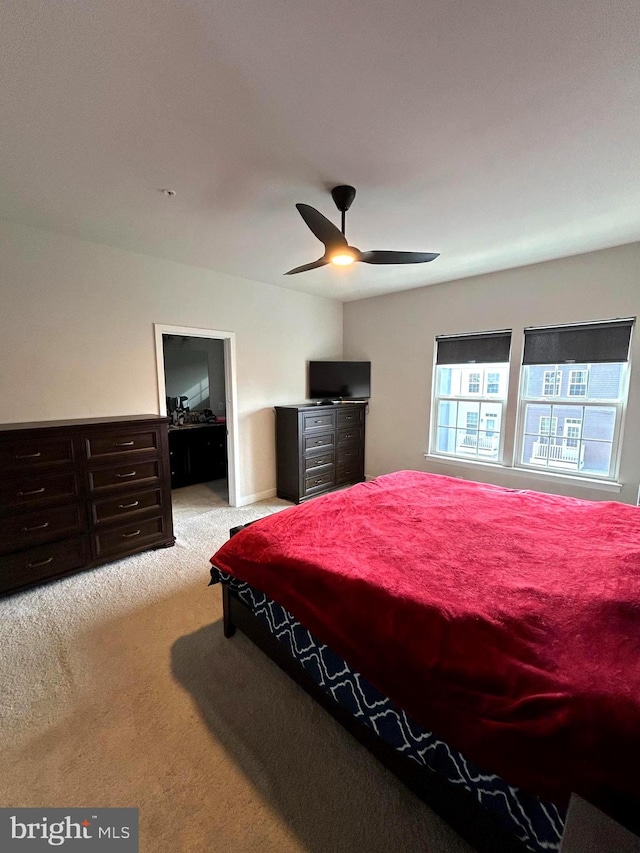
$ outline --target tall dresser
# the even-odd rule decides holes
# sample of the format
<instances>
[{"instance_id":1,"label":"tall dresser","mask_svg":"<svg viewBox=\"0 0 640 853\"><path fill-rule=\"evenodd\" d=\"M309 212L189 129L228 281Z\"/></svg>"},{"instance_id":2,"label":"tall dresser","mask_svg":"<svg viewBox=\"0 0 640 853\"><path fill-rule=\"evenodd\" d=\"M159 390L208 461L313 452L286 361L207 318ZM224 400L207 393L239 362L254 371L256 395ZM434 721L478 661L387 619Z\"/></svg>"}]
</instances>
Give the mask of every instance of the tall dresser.
<instances>
[{"instance_id":1,"label":"tall dresser","mask_svg":"<svg viewBox=\"0 0 640 853\"><path fill-rule=\"evenodd\" d=\"M167 430L168 419L155 415L0 425L0 595L56 578L152 548L174 545L172 520Z\"/></svg>"},{"instance_id":2,"label":"tall dresser","mask_svg":"<svg viewBox=\"0 0 640 853\"><path fill-rule=\"evenodd\" d=\"M275 406L276 420L277 496L298 503L337 488L364 481L365 424L365 403L345 403L327 405Z\"/></svg>"}]
</instances>

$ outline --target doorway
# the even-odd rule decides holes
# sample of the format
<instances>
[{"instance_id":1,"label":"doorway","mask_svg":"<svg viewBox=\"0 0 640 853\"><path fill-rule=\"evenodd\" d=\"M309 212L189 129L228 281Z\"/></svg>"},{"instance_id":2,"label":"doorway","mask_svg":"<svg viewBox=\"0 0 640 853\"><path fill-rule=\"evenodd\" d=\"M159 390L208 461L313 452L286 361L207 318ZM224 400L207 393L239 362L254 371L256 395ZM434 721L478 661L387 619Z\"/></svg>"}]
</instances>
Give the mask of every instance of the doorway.
<instances>
[{"instance_id":1,"label":"doorway","mask_svg":"<svg viewBox=\"0 0 640 853\"><path fill-rule=\"evenodd\" d=\"M160 414L172 417L169 439L172 450L172 479L178 484L184 485L200 473L206 478L210 476L214 481L212 488L219 492L224 481L229 506L237 506L238 485L237 480L238 469L236 452L237 418L235 359L235 336L233 332L154 324ZM222 471L220 449L224 455L224 477L219 477ZM174 466L174 460L179 460L179 464Z\"/></svg>"}]
</instances>

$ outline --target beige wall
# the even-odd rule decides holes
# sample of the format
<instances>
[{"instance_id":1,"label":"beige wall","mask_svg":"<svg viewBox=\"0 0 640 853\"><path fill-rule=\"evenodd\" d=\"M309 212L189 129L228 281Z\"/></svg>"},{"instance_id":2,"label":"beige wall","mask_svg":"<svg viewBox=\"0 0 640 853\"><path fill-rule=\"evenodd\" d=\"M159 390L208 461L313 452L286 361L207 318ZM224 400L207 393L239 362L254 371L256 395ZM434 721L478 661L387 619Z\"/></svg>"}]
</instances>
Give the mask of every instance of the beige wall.
<instances>
[{"instance_id":1,"label":"beige wall","mask_svg":"<svg viewBox=\"0 0 640 853\"><path fill-rule=\"evenodd\" d=\"M640 336L638 328L633 335L631 380L620 473L621 491L612 493L559 479L460 463L441 462L423 458L427 449L435 335L513 328L512 364L519 365L524 326L577 322L640 315L640 242L608 250L346 304L344 313L345 357L372 360L372 396L367 426L366 472L369 476L402 469L417 469L505 485L597 499L609 499L635 503L640 481ZM507 442L514 434L517 391L517 370L511 374L507 427Z\"/></svg>"},{"instance_id":2,"label":"beige wall","mask_svg":"<svg viewBox=\"0 0 640 853\"><path fill-rule=\"evenodd\" d=\"M50 233L46 231L0 222L1 291L0 306L0 423L159 412L153 323L236 332L240 487L240 501L275 491L274 425L273 405L302 401L306 392L306 360L342 357L342 307L341 303Z\"/></svg>"}]
</instances>

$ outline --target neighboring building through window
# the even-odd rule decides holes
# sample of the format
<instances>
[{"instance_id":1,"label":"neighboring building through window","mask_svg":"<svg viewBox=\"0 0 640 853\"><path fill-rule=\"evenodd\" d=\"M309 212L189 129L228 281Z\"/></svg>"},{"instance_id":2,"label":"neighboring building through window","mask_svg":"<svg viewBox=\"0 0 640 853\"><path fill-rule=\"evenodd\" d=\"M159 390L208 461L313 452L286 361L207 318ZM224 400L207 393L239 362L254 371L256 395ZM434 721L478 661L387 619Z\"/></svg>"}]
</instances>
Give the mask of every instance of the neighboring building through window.
<instances>
[{"instance_id":1,"label":"neighboring building through window","mask_svg":"<svg viewBox=\"0 0 640 853\"><path fill-rule=\"evenodd\" d=\"M436 373L435 377L431 442L431 453L492 462L500 462L508 381L508 365L511 331L441 337L437 338Z\"/></svg>"},{"instance_id":2,"label":"neighboring building through window","mask_svg":"<svg viewBox=\"0 0 640 853\"><path fill-rule=\"evenodd\" d=\"M520 386L517 465L595 478L614 479L618 467L619 441L623 409L626 402L628 357L632 320L625 320L525 330L525 344Z\"/></svg>"}]
</instances>

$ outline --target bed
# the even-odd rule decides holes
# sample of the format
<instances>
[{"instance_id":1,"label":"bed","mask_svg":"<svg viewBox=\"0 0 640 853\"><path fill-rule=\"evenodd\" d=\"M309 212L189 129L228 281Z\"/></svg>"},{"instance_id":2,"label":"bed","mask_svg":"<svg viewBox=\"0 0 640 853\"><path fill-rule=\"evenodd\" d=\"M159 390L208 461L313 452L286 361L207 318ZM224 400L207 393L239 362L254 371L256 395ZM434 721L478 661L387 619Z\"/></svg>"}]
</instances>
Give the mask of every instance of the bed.
<instances>
[{"instance_id":1,"label":"bed","mask_svg":"<svg viewBox=\"0 0 640 853\"><path fill-rule=\"evenodd\" d=\"M239 531L212 558L212 583L222 582L226 635L243 630L480 851L514 853L559 850L568 798L572 791L628 824L640 804L638 777L640 727L640 513L636 508L613 502L591 502L403 470L274 514Z\"/></svg>"}]
</instances>

